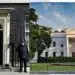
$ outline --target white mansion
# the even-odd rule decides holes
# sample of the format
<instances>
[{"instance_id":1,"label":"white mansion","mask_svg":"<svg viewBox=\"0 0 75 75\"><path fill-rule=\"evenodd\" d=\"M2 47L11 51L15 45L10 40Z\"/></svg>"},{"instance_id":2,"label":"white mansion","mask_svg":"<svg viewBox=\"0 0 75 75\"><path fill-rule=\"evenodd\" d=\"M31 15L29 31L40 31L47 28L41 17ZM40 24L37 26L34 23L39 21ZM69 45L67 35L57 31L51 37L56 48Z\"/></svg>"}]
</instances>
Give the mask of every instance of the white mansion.
<instances>
[{"instance_id":1,"label":"white mansion","mask_svg":"<svg viewBox=\"0 0 75 75\"><path fill-rule=\"evenodd\" d=\"M48 53L48 57L51 56L51 57L55 57L58 56L56 57L60 56L73 57L75 57L75 29L70 28L66 28L64 29L60 29L51 33L52 41L51 46L47 51L47 49L43 51L44 52L40 55L43 57L45 57L45 53L47 52Z\"/></svg>"}]
</instances>

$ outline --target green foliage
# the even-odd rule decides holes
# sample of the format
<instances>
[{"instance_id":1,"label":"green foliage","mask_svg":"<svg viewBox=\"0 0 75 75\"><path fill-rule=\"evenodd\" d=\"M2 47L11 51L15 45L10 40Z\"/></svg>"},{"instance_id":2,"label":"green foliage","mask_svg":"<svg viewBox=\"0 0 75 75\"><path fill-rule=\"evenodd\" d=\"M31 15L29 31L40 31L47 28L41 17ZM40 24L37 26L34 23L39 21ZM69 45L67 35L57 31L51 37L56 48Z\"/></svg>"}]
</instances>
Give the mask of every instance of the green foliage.
<instances>
[{"instance_id":1,"label":"green foliage","mask_svg":"<svg viewBox=\"0 0 75 75\"><path fill-rule=\"evenodd\" d=\"M50 33L45 32L45 30L43 30L42 35L42 39L46 47L49 48L52 40L51 39Z\"/></svg>"},{"instance_id":2,"label":"green foliage","mask_svg":"<svg viewBox=\"0 0 75 75\"><path fill-rule=\"evenodd\" d=\"M50 34L52 32L46 32L48 29L49 31L49 29L45 27L44 27L39 28L41 27L37 24L34 24L30 21L37 22L39 14L38 16L35 11L37 11L35 9L31 8L30 9L30 16L29 14L30 22L30 50L31 54L30 52L31 55L29 56L33 57L35 52L37 51L38 53L38 58L40 55L46 47L49 48L51 43L51 39Z\"/></svg>"},{"instance_id":3,"label":"green foliage","mask_svg":"<svg viewBox=\"0 0 75 75\"><path fill-rule=\"evenodd\" d=\"M29 58L33 58L34 54L34 52L30 51L29 54Z\"/></svg>"},{"instance_id":4,"label":"green foliage","mask_svg":"<svg viewBox=\"0 0 75 75\"><path fill-rule=\"evenodd\" d=\"M51 42L50 32L48 31L47 33L46 30L47 32L46 27L41 27L40 29L40 26L36 24L37 25L31 24L30 27L30 49L33 53L37 51L39 55L38 58L40 55L47 46L49 49ZM44 30L44 28L45 28L45 29Z\"/></svg>"},{"instance_id":5,"label":"green foliage","mask_svg":"<svg viewBox=\"0 0 75 75\"><path fill-rule=\"evenodd\" d=\"M45 62L54 63L58 63L71 62L75 62L75 57L50 57L46 58L44 57L40 57L39 63L40 62Z\"/></svg>"},{"instance_id":6,"label":"green foliage","mask_svg":"<svg viewBox=\"0 0 75 75\"><path fill-rule=\"evenodd\" d=\"M30 9L30 13L29 17L31 21L36 22L37 22L38 18L38 16L35 12L35 9L31 8Z\"/></svg>"},{"instance_id":7,"label":"green foliage","mask_svg":"<svg viewBox=\"0 0 75 75\"><path fill-rule=\"evenodd\" d=\"M37 35L38 31L37 33L38 28L37 24L36 26L33 26L31 23L30 25L30 50L31 54L30 52L31 56L30 58L32 58L33 57L36 50L37 45L37 41L38 41L37 37L38 33Z\"/></svg>"}]
</instances>

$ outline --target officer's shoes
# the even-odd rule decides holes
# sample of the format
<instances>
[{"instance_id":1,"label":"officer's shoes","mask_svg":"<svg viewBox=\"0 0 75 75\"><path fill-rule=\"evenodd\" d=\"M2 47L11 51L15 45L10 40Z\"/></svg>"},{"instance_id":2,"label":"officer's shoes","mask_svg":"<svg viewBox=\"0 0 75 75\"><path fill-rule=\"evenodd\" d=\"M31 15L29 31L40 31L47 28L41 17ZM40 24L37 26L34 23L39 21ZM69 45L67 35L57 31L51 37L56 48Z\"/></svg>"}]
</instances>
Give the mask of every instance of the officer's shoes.
<instances>
[{"instance_id":1,"label":"officer's shoes","mask_svg":"<svg viewBox=\"0 0 75 75\"><path fill-rule=\"evenodd\" d=\"M19 72L22 72L22 70L19 70Z\"/></svg>"}]
</instances>

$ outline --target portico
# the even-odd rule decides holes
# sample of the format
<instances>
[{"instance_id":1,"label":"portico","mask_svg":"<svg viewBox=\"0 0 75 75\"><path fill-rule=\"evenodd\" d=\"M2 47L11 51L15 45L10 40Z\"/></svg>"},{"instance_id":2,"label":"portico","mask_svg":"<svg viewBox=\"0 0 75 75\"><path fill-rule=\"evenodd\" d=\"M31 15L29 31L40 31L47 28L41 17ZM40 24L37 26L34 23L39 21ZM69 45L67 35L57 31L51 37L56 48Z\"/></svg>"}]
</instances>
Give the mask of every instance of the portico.
<instances>
[{"instance_id":1,"label":"portico","mask_svg":"<svg viewBox=\"0 0 75 75\"><path fill-rule=\"evenodd\" d=\"M66 34L67 46L67 57L73 57L71 56L75 57L75 29L73 29L66 32Z\"/></svg>"},{"instance_id":2,"label":"portico","mask_svg":"<svg viewBox=\"0 0 75 75\"><path fill-rule=\"evenodd\" d=\"M5 14L7 13L0 13L0 57L1 61L0 59L0 65L5 64L9 64L9 50L8 46L10 38L10 14L9 13Z\"/></svg>"}]
</instances>

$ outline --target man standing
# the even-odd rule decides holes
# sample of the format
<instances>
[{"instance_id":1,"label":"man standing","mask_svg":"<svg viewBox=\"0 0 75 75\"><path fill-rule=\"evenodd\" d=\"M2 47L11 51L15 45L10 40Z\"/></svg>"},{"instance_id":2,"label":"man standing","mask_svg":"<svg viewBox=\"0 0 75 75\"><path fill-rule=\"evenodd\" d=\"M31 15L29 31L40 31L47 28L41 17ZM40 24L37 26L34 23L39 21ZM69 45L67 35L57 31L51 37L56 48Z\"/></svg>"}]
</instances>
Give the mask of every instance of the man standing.
<instances>
[{"instance_id":1,"label":"man standing","mask_svg":"<svg viewBox=\"0 0 75 75\"><path fill-rule=\"evenodd\" d=\"M27 59L28 55L28 49L26 44L23 40L20 44L19 46L18 44L18 53L20 60L20 68L19 72L22 72L23 65L24 63L24 72L26 72Z\"/></svg>"}]
</instances>

